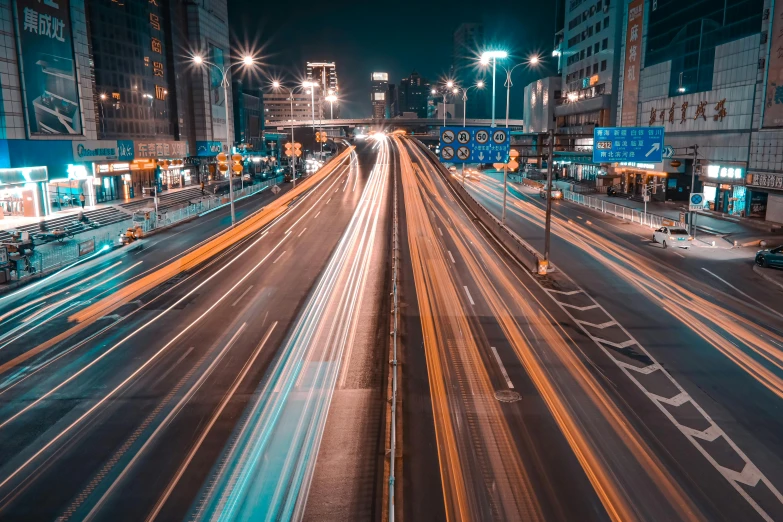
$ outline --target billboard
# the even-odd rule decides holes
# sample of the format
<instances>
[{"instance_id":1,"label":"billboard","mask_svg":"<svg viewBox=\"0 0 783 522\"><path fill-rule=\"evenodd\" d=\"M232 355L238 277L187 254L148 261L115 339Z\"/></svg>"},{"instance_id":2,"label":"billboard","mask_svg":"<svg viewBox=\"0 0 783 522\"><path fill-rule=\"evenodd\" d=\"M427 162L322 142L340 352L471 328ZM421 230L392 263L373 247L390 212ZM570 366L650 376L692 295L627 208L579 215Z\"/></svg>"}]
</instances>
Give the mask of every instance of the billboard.
<instances>
[{"instance_id":1,"label":"billboard","mask_svg":"<svg viewBox=\"0 0 783 522\"><path fill-rule=\"evenodd\" d=\"M762 126L766 128L783 126L783 5L783 1L778 1L775 5L771 39L768 74L765 95L764 112Z\"/></svg>"},{"instance_id":2,"label":"billboard","mask_svg":"<svg viewBox=\"0 0 783 522\"><path fill-rule=\"evenodd\" d=\"M210 44L209 49L210 61L218 67L209 67L210 81L210 92L212 123L213 139L224 139L227 132L227 117L225 93L222 84L222 73L217 69L222 69L224 65L224 53L222 49Z\"/></svg>"},{"instance_id":3,"label":"billboard","mask_svg":"<svg viewBox=\"0 0 783 522\"><path fill-rule=\"evenodd\" d=\"M16 5L17 24L19 40L20 69L25 97L25 105L31 134L61 134L78 135L82 133L68 0L17 0Z\"/></svg>"},{"instance_id":4,"label":"billboard","mask_svg":"<svg viewBox=\"0 0 783 522\"><path fill-rule=\"evenodd\" d=\"M375 81L388 81L388 73L382 72L375 72L373 73L372 74L372 80Z\"/></svg>"},{"instance_id":5,"label":"billboard","mask_svg":"<svg viewBox=\"0 0 783 522\"><path fill-rule=\"evenodd\" d=\"M639 94L639 80L641 68L642 42L644 7L644 0L634 0L628 6L628 12L625 47L625 68L623 74L623 91L621 119L620 126L627 127L637 126L637 109Z\"/></svg>"}]
</instances>

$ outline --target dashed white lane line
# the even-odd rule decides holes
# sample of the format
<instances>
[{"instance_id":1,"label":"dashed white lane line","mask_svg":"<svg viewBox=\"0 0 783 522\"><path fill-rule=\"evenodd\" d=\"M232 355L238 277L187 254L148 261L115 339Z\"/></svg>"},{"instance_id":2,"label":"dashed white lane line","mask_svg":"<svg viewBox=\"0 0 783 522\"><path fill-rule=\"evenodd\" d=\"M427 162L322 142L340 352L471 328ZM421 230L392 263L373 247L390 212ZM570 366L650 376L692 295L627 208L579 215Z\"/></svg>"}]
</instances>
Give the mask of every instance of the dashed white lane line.
<instances>
[{"instance_id":1,"label":"dashed white lane line","mask_svg":"<svg viewBox=\"0 0 783 522\"><path fill-rule=\"evenodd\" d=\"M328 203L330 202L332 198L331 197L327 200L326 204L330 204Z\"/></svg>"},{"instance_id":2,"label":"dashed white lane line","mask_svg":"<svg viewBox=\"0 0 783 522\"><path fill-rule=\"evenodd\" d=\"M287 251L283 251L273 262L272 264L275 264L286 252Z\"/></svg>"},{"instance_id":3,"label":"dashed white lane line","mask_svg":"<svg viewBox=\"0 0 783 522\"><path fill-rule=\"evenodd\" d=\"M495 347L491 345L491 349L497 362L501 372L507 384L508 388L513 389L514 387L505 368Z\"/></svg>"},{"instance_id":4,"label":"dashed white lane line","mask_svg":"<svg viewBox=\"0 0 783 522\"><path fill-rule=\"evenodd\" d=\"M298 235L297 237L301 237L301 235L307 230L306 226Z\"/></svg>"},{"instance_id":5,"label":"dashed white lane line","mask_svg":"<svg viewBox=\"0 0 783 522\"><path fill-rule=\"evenodd\" d=\"M782 318L783 318L783 314L780 313L761 302L750 296L714 273L707 269L702 267L702 271L703 270L725 284L732 289L746 298L761 306L772 313Z\"/></svg>"},{"instance_id":6,"label":"dashed white lane line","mask_svg":"<svg viewBox=\"0 0 783 522\"><path fill-rule=\"evenodd\" d=\"M319 211L314 217L313 219L315 219L320 215L321 211Z\"/></svg>"},{"instance_id":7,"label":"dashed white lane line","mask_svg":"<svg viewBox=\"0 0 783 522\"><path fill-rule=\"evenodd\" d=\"M252 289L254 285L250 285L232 304L231 306L233 307Z\"/></svg>"},{"instance_id":8,"label":"dashed white lane line","mask_svg":"<svg viewBox=\"0 0 783 522\"><path fill-rule=\"evenodd\" d=\"M467 286L463 286L464 289L471 304L471 305L475 305L475 302L474 302Z\"/></svg>"},{"instance_id":9,"label":"dashed white lane line","mask_svg":"<svg viewBox=\"0 0 783 522\"><path fill-rule=\"evenodd\" d=\"M441 228L439 226L438 229L440 236L443 236L443 233Z\"/></svg>"},{"instance_id":10,"label":"dashed white lane line","mask_svg":"<svg viewBox=\"0 0 783 522\"><path fill-rule=\"evenodd\" d=\"M672 249L672 253L684 259L685 258L687 257L683 255L678 252L677 252L673 250Z\"/></svg>"},{"instance_id":11,"label":"dashed white lane line","mask_svg":"<svg viewBox=\"0 0 783 522\"><path fill-rule=\"evenodd\" d=\"M451 252L449 251L447 251L450 258L453 264L456 264L456 262Z\"/></svg>"}]
</instances>

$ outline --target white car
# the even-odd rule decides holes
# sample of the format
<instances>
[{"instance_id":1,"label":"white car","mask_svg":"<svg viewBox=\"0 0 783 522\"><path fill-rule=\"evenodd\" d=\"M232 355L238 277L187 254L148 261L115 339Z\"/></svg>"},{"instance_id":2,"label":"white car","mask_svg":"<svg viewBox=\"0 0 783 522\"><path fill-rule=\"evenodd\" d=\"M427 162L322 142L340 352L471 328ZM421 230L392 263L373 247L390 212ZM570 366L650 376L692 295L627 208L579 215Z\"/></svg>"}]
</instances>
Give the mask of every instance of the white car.
<instances>
[{"instance_id":1,"label":"white car","mask_svg":"<svg viewBox=\"0 0 783 522\"><path fill-rule=\"evenodd\" d=\"M693 237L688 234L687 230L682 228L670 227L662 227L654 231L652 239L654 243L660 243L665 249L669 246L676 246L682 248L688 248L693 240Z\"/></svg>"}]
</instances>

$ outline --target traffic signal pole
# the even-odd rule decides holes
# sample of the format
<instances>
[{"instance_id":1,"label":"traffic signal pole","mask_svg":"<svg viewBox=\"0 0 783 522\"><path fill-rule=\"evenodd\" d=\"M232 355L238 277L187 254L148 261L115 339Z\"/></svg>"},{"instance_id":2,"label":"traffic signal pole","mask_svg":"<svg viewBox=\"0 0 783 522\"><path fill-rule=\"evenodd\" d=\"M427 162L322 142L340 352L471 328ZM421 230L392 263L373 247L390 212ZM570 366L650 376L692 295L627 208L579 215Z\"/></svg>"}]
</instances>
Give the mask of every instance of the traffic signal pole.
<instances>
[{"instance_id":1,"label":"traffic signal pole","mask_svg":"<svg viewBox=\"0 0 783 522\"><path fill-rule=\"evenodd\" d=\"M549 149L548 158L547 181L547 201L546 208L545 231L545 243L544 260L547 271L549 268L551 234L552 190L553 161L554 143L554 129L551 129L549 133Z\"/></svg>"}]
</instances>

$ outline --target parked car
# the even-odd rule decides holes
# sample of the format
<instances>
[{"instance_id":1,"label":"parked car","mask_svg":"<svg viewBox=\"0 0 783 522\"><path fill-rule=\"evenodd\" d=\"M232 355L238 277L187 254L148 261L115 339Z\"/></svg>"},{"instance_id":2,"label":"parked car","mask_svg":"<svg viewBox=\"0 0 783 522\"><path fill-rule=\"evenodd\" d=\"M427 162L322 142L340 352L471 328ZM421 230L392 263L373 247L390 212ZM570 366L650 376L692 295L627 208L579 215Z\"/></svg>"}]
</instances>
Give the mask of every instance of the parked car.
<instances>
[{"instance_id":1,"label":"parked car","mask_svg":"<svg viewBox=\"0 0 783 522\"><path fill-rule=\"evenodd\" d=\"M669 246L676 246L684 248L688 248L691 241L693 241L693 237L683 228L661 227L653 233L652 241L655 243L660 243L665 249Z\"/></svg>"},{"instance_id":2,"label":"parked car","mask_svg":"<svg viewBox=\"0 0 783 522\"><path fill-rule=\"evenodd\" d=\"M553 188L551 191L551 198L554 200L559 200L563 199L563 193L561 190ZM542 199L546 199L547 190L545 189L541 189L540 192L540 196Z\"/></svg>"},{"instance_id":3,"label":"parked car","mask_svg":"<svg viewBox=\"0 0 783 522\"><path fill-rule=\"evenodd\" d=\"M775 248L765 249L757 252L755 259L756 264L763 267L772 267L783 268L783 246L779 246Z\"/></svg>"},{"instance_id":4,"label":"parked car","mask_svg":"<svg viewBox=\"0 0 783 522\"><path fill-rule=\"evenodd\" d=\"M607 190L607 196L617 196L619 193L619 191L617 187L615 186L610 186Z\"/></svg>"}]
</instances>

